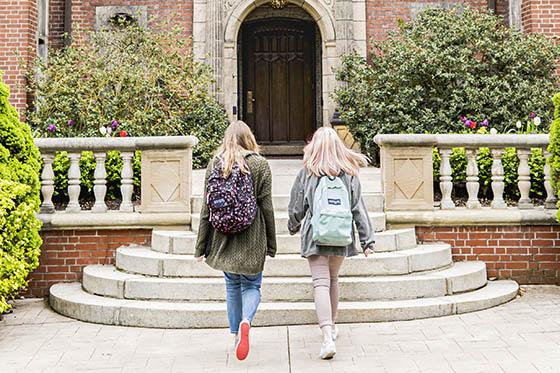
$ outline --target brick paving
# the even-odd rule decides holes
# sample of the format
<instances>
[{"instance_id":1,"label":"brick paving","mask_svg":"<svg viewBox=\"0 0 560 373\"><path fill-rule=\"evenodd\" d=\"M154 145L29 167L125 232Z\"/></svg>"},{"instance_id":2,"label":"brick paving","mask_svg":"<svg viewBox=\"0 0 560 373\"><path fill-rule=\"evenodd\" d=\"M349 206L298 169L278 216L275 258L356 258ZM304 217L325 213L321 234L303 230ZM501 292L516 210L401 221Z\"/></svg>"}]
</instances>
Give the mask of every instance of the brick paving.
<instances>
[{"instance_id":1,"label":"brick paving","mask_svg":"<svg viewBox=\"0 0 560 373\"><path fill-rule=\"evenodd\" d=\"M175 330L132 328L83 323L55 314L43 300L19 300L15 311L0 321L0 372L74 372L78 371L115 372L298 372L310 373L331 372L524 372L560 372L560 286L530 286L524 288L524 295L505 305L474 313L438 318L400 322L340 325L341 334L337 344L338 353L333 361L321 361L317 356L321 339L317 326L307 326L254 328L252 336L252 351L247 361L239 363L231 352L232 339L226 329Z\"/></svg>"}]
</instances>

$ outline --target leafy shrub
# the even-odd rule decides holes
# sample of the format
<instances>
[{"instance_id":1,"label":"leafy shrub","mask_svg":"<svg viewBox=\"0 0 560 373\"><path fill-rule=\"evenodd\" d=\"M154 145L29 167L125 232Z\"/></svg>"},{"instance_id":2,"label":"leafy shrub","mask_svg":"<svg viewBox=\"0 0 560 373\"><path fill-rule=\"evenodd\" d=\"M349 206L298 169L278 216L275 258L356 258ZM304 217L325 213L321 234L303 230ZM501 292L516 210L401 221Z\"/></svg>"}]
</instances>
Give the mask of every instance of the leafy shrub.
<instances>
[{"instance_id":1,"label":"leafy shrub","mask_svg":"<svg viewBox=\"0 0 560 373\"><path fill-rule=\"evenodd\" d=\"M26 279L29 273L38 266L38 259L40 251L41 239L39 235L40 223L35 216L40 204L39 193L40 188L38 173L40 168L39 153L33 142L30 130L28 126L20 122L17 112L8 102L9 89L2 81L0 73L0 314L11 308L8 300L26 285Z\"/></svg>"},{"instance_id":2,"label":"leafy shrub","mask_svg":"<svg viewBox=\"0 0 560 373\"><path fill-rule=\"evenodd\" d=\"M353 54L345 56L336 78L346 83L337 90L336 97L343 118L365 152L376 160L378 150L372 139L379 133L440 133L459 132L465 127L460 118L464 115L476 121L486 120L502 134L514 129L518 120L525 121L531 112L536 112L541 118L544 125L548 125L552 117L552 106L549 99L558 85L558 78L555 72L560 49L542 35L521 33L504 26L501 18L489 13L467 8L462 11L457 10L433 9L424 11L414 20L408 23L400 23L398 30L390 34L387 39L376 43L367 60Z\"/></svg>"},{"instance_id":3,"label":"leafy shrub","mask_svg":"<svg viewBox=\"0 0 560 373\"><path fill-rule=\"evenodd\" d=\"M555 108L554 115L554 120L551 125L550 134L550 144L548 149L551 154L550 162L551 168L551 180L557 195L560 194L560 93L557 93L553 98ZM560 212L559 210L558 219L560 222Z\"/></svg>"},{"instance_id":4,"label":"leafy shrub","mask_svg":"<svg viewBox=\"0 0 560 373\"><path fill-rule=\"evenodd\" d=\"M212 82L212 74L208 65L194 61L193 56L180 29L163 24L148 30L136 25L107 29L94 32L77 31L73 37L79 41L64 49L50 52L48 65L39 60L29 70L30 88L36 98L33 110L28 113L29 121L38 136L59 137L81 137L101 136L107 132L114 136L143 136L194 135L199 138L201 144L193 149L193 164L195 168L204 167L223 136L227 123L227 118L224 109L209 92L209 86ZM109 198L119 187L112 178L120 173L121 163L117 156L109 154L107 161ZM64 155L59 155L53 164L57 180L57 194L66 195L66 189L63 181L68 165ZM86 189L92 189L94 161L90 153L81 161L82 177Z\"/></svg>"}]
</instances>

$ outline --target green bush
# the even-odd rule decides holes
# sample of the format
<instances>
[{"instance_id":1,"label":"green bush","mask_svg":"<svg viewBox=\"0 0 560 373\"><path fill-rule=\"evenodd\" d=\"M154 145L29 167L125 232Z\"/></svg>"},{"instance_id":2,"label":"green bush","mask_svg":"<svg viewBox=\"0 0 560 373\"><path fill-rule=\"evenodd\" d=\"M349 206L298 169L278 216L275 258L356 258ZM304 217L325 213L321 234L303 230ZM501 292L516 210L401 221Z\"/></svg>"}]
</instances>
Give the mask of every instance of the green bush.
<instances>
[{"instance_id":1,"label":"green bush","mask_svg":"<svg viewBox=\"0 0 560 373\"><path fill-rule=\"evenodd\" d=\"M548 149L551 154L550 162L551 168L551 179L552 183L557 195L560 195L560 93L558 93L553 97L553 101L555 108L554 115L554 119L551 125L550 134L550 144ZM559 210L558 219L560 222L560 212Z\"/></svg>"},{"instance_id":2,"label":"green bush","mask_svg":"<svg viewBox=\"0 0 560 373\"><path fill-rule=\"evenodd\" d=\"M375 160L379 151L372 140L377 133L461 133L465 128L460 119L463 115L478 122L485 119L500 133L515 132L518 119L524 123L531 112L537 113L545 126L551 122L553 110L550 99L558 85L558 77L555 73L560 47L541 35L520 33L504 26L501 18L489 13L467 8L462 11L455 9L432 9L424 11L414 20L408 23L401 22L398 30L390 34L387 39L376 43L367 60L353 54L344 57L341 68L337 72L337 79L345 83L336 91L336 98L344 120L364 151Z\"/></svg>"},{"instance_id":3,"label":"green bush","mask_svg":"<svg viewBox=\"0 0 560 373\"><path fill-rule=\"evenodd\" d=\"M92 32L77 31L73 36L78 42L62 50L50 51L48 65L39 60L29 70L30 88L37 99L28 114L29 121L37 136L54 137L82 137L102 136L101 132L111 131L111 136L146 136L193 135L199 138L201 144L193 149L193 166L197 168L204 167L221 140L227 124L227 118L224 109L210 93L209 88L212 81L212 73L208 65L194 61L191 50L180 29L164 24L147 29L134 25L119 27ZM116 155L108 155L107 163L109 198L115 194L119 186L112 178L120 172L121 163ZM59 155L53 165L57 180L57 195L66 196L66 189L63 180L69 164L64 155ZM81 163L85 189L90 190L93 183L94 160L90 153ZM134 171L139 175L139 168Z\"/></svg>"},{"instance_id":4,"label":"green bush","mask_svg":"<svg viewBox=\"0 0 560 373\"><path fill-rule=\"evenodd\" d=\"M518 171L519 161L515 149L511 148L507 148L502 158L502 162L504 169L504 198L510 201L517 200L520 196L517 184L518 180ZM529 159L531 182L530 198L544 198L545 193L544 186L544 173L545 159L542 150L538 149L532 149ZM479 196L491 197L491 176L492 158L490 149L486 148L480 148L477 157L477 164L479 171L479 182L481 186L479 192ZM466 153L464 148L454 148L450 161L452 172L453 182L465 182L467 161ZM441 159L437 149L433 150L433 164L434 182L439 184L439 171Z\"/></svg>"},{"instance_id":5,"label":"green bush","mask_svg":"<svg viewBox=\"0 0 560 373\"><path fill-rule=\"evenodd\" d=\"M35 215L40 205L39 192L40 188L38 173L40 168L39 153L33 142L30 130L28 126L20 122L17 112L8 102L9 89L2 81L0 73L0 314L4 312L10 308L9 300L27 283L26 279L29 273L37 267L40 250L41 240L39 232L41 225Z\"/></svg>"}]
</instances>

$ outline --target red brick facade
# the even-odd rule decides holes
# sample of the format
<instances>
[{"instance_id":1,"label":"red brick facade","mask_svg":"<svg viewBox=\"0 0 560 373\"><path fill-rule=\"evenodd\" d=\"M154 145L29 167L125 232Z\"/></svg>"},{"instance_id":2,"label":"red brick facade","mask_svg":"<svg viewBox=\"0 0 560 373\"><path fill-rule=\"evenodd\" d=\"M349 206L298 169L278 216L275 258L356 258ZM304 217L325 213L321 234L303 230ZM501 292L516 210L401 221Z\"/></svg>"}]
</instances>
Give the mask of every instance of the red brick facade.
<instances>
[{"instance_id":1,"label":"red brick facade","mask_svg":"<svg viewBox=\"0 0 560 373\"><path fill-rule=\"evenodd\" d=\"M21 64L30 61L35 55L36 36L37 26L37 12L35 0L13 0L0 2L0 69L3 73L3 80L11 89L10 101L21 113L26 107L27 100L26 87L26 82Z\"/></svg>"},{"instance_id":2,"label":"red brick facade","mask_svg":"<svg viewBox=\"0 0 560 373\"><path fill-rule=\"evenodd\" d=\"M151 230L147 229L115 230L105 229L97 230L46 230L42 232L43 243L39 266L30 276L29 289L25 295L35 297L43 297L48 295L48 290L51 285L61 282L73 282L81 280L83 268L88 265L99 264L114 264L115 249L123 245L133 244L149 245L151 240Z\"/></svg>"},{"instance_id":3,"label":"red brick facade","mask_svg":"<svg viewBox=\"0 0 560 373\"><path fill-rule=\"evenodd\" d=\"M513 279L522 284L560 284L560 226L556 225L552 226L481 226L459 227L417 227L416 231L419 242L448 242L452 247L454 261L479 260L486 262L489 277L508 278Z\"/></svg>"},{"instance_id":4,"label":"red brick facade","mask_svg":"<svg viewBox=\"0 0 560 373\"><path fill-rule=\"evenodd\" d=\"M553 36L560 37L560 0L524 0L522 3L522 26L524 31L531 33L542 33L548 36Z\"/></svg>"},{"instance_id":5,"label":"red brick facade","mask_svg":"<svg viewBox=\"0 0 560 373\"><path fill-rule=\"evenodd\" d=\"M14 0L0 4L0 68L5 74L4 78L12 90L11 101L21 113L25 109L26 102L25 81L19 68L15 53L21 53L27 60L33 53L26 52L26 48L35 49L37 21L36 1L24 0ZM185 36L192 36L193 8L193 0L173 1L151 0L136 0L125 2L114 0L72 0L72 28L81 27L91 29L95 22L96 7L112 5L147 6L148 23L163 19L172 19L173 23L185 30ZM407 20L424 5L433 5L436 1L428 0L399 0L395 1L375 0L366 0L367 34L368 40L379 40L385 37L388 31L395 28L399 19ZM560 36L560 0L522 0L522 21L524 30L528 32L542 32L550 36ZM59 47L63 45L65 0L49 0L49 42L51 47ZM490 6L494 6L497 13L507 18L508 10L508 0L444 0L440 2L446 5L465 3L477 8L486 9Z\"/></svg>"}]
</instances>

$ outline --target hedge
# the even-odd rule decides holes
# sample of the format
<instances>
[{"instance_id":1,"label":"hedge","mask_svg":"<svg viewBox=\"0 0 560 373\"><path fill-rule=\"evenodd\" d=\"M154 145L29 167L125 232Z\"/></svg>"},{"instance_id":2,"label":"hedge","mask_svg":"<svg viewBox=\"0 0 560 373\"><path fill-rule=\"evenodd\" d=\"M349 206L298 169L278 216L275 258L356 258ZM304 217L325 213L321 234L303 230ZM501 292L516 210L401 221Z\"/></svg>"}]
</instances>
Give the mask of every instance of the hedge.
<instances>
[{"instance_id":1,"label":"hedge","mask_svg":"<svg viewBox=\"0 0 560 373\"><path fill-rule=\"evenodd\" d=\"M35 215L39 208L40 204L39 192L40 186L38 175L40 167L40 157L38 149L34 145L29 127L25 124L20 122L17 111L8 103L9 89L1 80L0 73L0 314L11 308L9 302L27 282L27 275L38 266L38 259L42 242L39 233L41 224Z\"/></svg>"},{"instance_id":2,"label":"hedge","mask_svg":"<svg viewBox=\"0 0 560 373\"><path fill-rule=\"evenodd\" d=\"M551 154L550 162L551 170L551 179L552 183L557 195L560 195L560 93L557 93L553 98L553 102L555 106L554 116L554 120L551 125L550 134L550 144L548 149ZM558 219L560 222L560 209L558 215ZM559 205L560 208L560 202Z\"/></svg>"}]
</instances>

